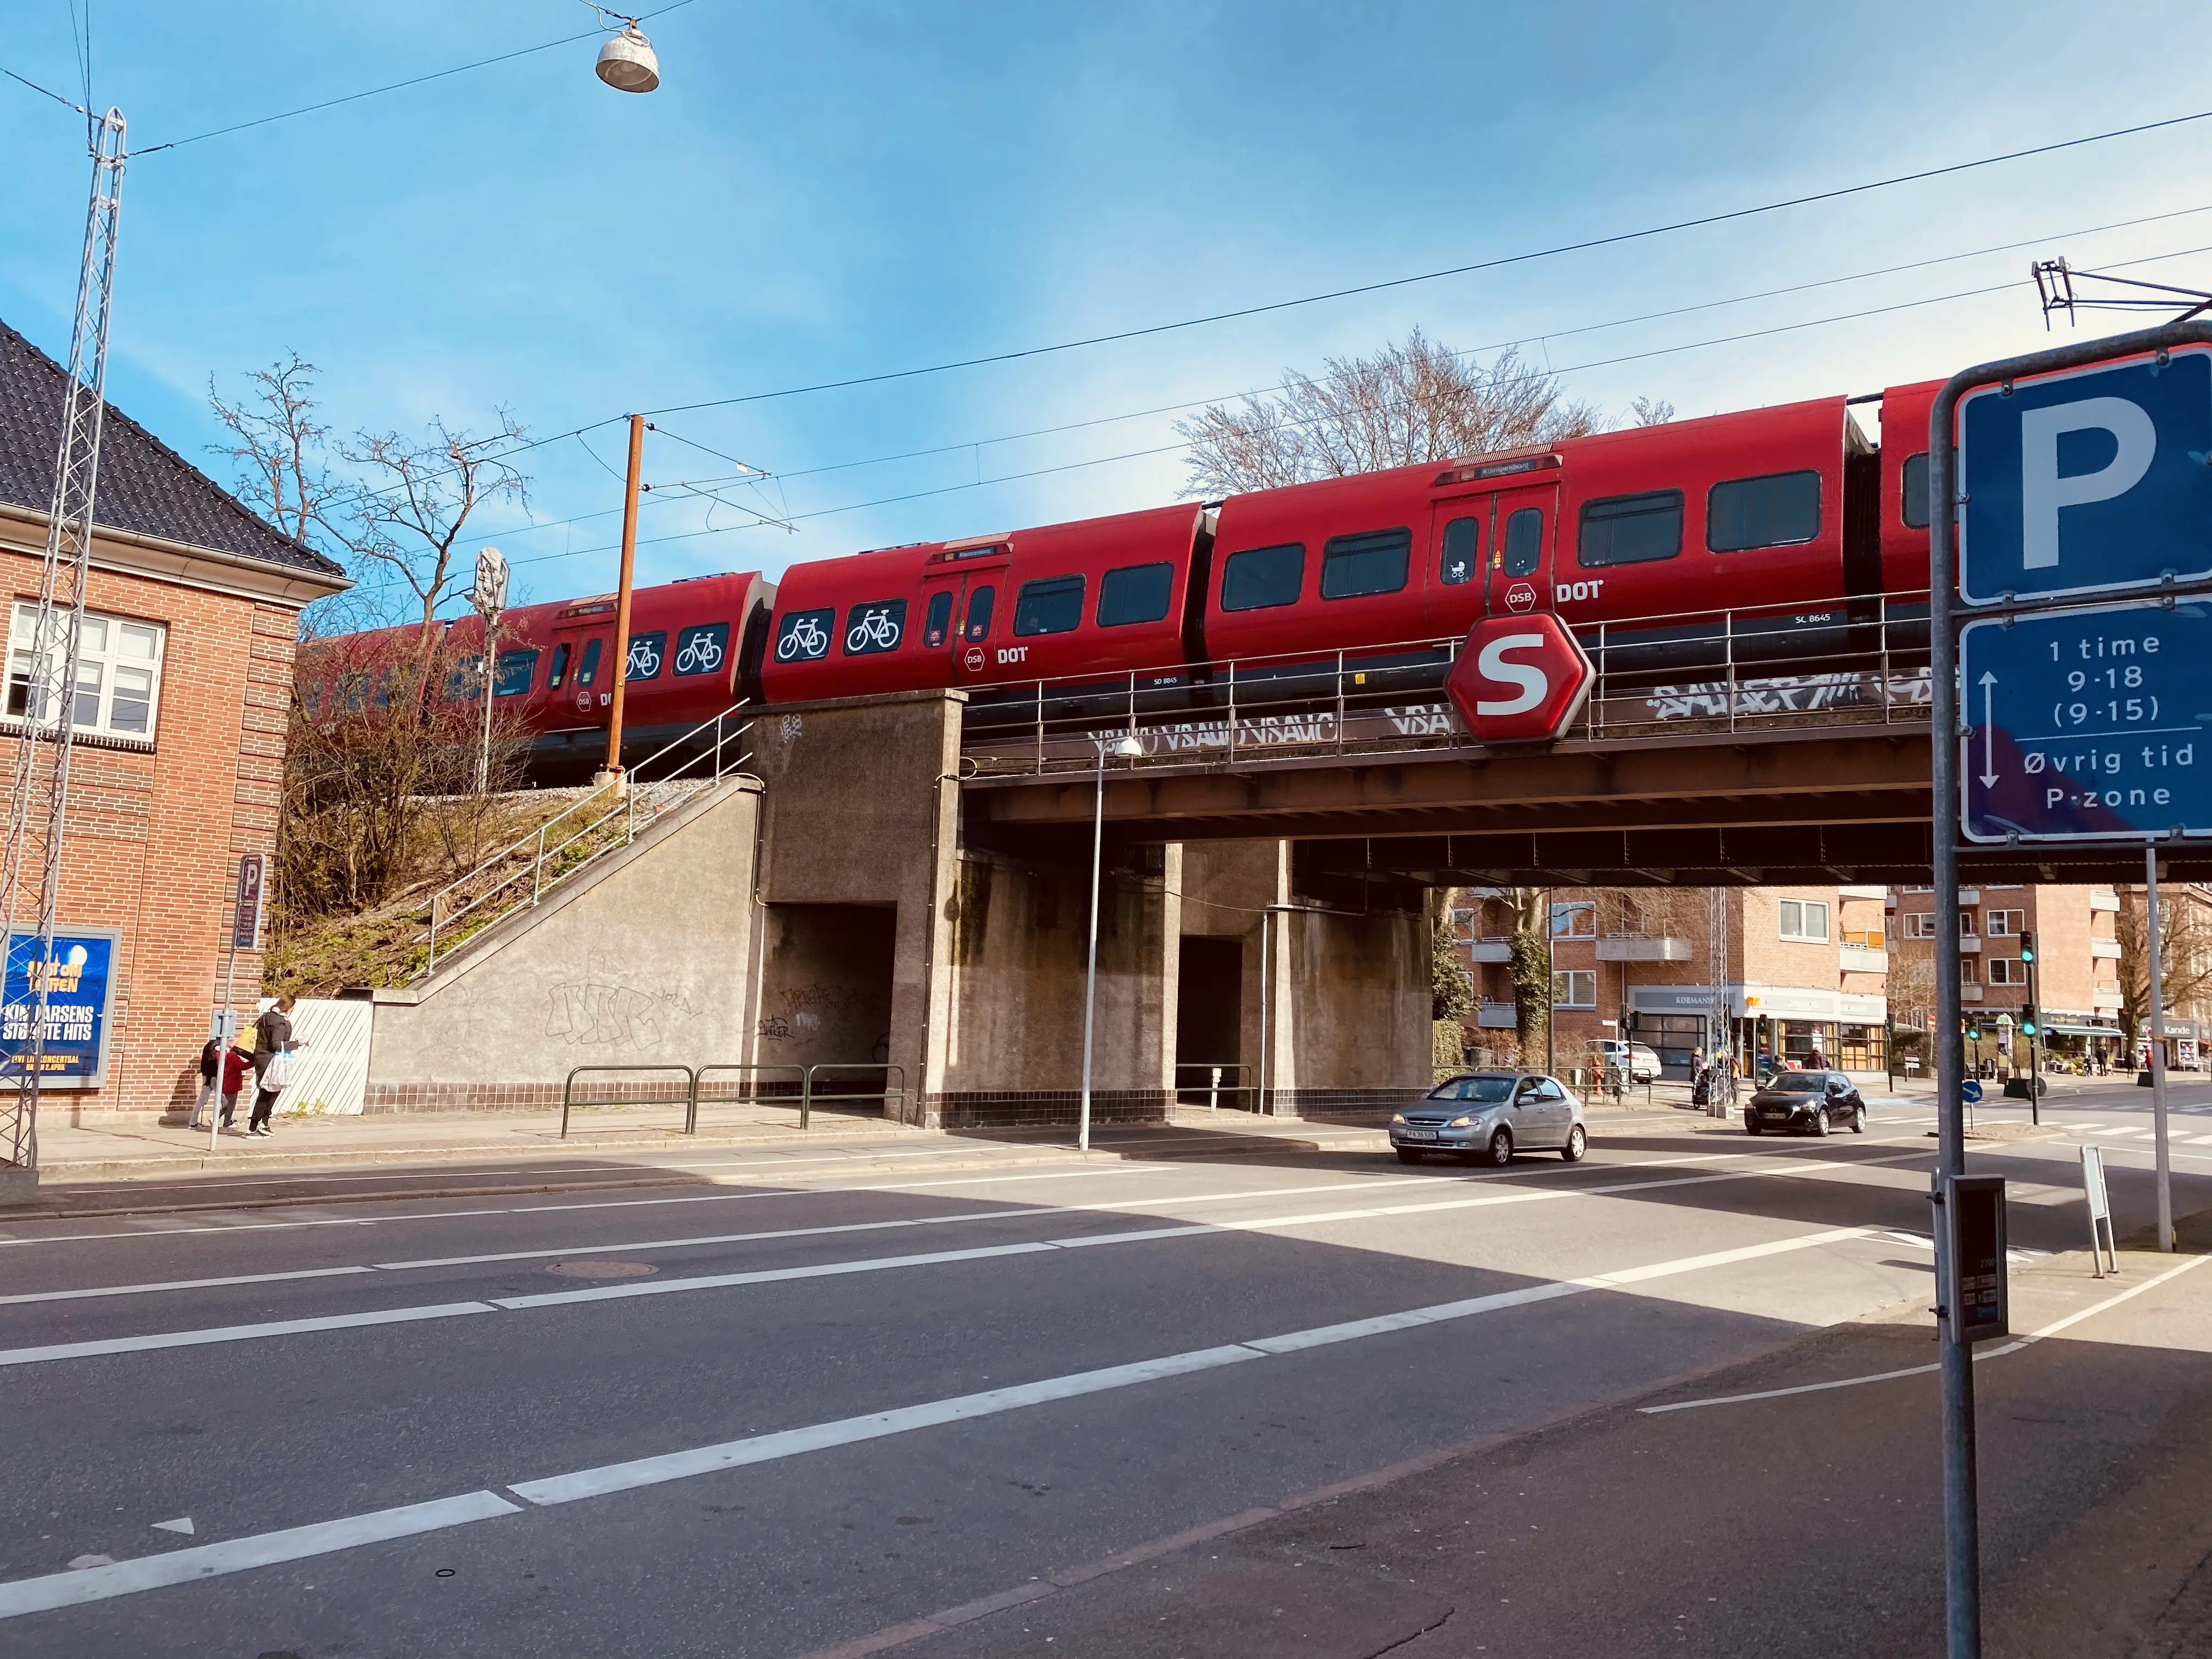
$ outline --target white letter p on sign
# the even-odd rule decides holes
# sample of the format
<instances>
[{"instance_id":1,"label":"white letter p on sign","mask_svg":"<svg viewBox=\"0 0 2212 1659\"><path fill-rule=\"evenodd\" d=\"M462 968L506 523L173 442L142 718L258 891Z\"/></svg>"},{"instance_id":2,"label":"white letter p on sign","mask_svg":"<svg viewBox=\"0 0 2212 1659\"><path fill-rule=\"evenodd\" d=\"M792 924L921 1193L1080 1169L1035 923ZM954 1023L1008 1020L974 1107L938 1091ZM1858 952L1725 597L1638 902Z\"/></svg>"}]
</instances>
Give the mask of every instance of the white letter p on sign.
<instances>
[{"instance_id":1,"label":"white letter p on sign","mask_svg":"<svg viewBox=\"0 0 2212 1659\"><path fill-rule=\"evenodd\" d=\"M1542 648L1546 641L1542 633L1532 632L1502 635L1484 644L1477 658L1477 667L1485 679L1499 685L1516 685L1521 689L1514 696L1498 701L1477 701L1476 712L1479 716L1500 717L1522 713L1539 706L1548 691L1547 676L1539 665L1506 661L1506 653Z\"/></svg>"},{"instance_id":2,"label":"white letter p on sign","mask_svg":"<svg viewBox=\"0 0 2212 1659\"><path fill-rule=\"evenodd\" d=\"M2098 397L2021 412L2021 422L2024 568L2054 568L2059 563L2059 514L2061 508L2110 500L2133 488L2148 470L2156 451L2156 431L2151 417L2140 405L2122 398ZM2101 429L2112 434L2117 447L2112 460L2098 471L2062 477L2058 472L2058 439L2065 433Z\"/></svg>"}]
</instances>

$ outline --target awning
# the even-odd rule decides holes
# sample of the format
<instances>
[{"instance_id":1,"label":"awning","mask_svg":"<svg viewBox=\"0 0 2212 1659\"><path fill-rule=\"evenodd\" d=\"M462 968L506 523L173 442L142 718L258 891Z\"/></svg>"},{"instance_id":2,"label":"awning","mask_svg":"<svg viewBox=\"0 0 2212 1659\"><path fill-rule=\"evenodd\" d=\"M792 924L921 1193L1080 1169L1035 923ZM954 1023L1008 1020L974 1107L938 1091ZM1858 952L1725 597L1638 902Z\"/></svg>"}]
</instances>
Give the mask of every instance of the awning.
<instances>
[{"instance_id":1,"label":"awning","mask_svg":"<svg viewBox=\"0 0 2212 1659\"><path fill-rule=\"evenodd\" d=\"M2118 1027L2092 1026L2068 1024L2053 1024L2044 1028L2048 1034L2098 1037L2121 1038L2124 1035Z\"/></svg>"}]
</instances>

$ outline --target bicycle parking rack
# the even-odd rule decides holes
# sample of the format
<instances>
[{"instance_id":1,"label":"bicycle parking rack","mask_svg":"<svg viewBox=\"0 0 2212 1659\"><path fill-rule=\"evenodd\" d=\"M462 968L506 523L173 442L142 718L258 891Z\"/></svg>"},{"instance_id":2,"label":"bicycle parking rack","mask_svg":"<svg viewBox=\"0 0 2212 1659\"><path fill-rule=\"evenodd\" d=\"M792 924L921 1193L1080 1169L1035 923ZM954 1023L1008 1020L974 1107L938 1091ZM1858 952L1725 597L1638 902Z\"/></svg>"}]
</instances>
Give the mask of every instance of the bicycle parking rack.
<instances>
[{"instance_id":1,"label":"bicycle parking rack","mask_svg":"<svg viewBox=\"0 0 2212 1659\"><path fill-rule=\"evenodd\" d=\"M687 1133L695 1133L701 1090L710 1073L754 1074L777 1072L792 1073L792 1085L797 1092L791 1095L764 1095L758 1092L735 1096L716 1103L798 1104L800 1110L800 1127L807 1127L806 1067L795 1062L762 1062L758 1063L719 1063L700 1066L695 1074L691 1105L687 1118Z\"/></svg>"},{"instance_id":2,"label":"bicycle parking rack","mask_svg":"<svg viewBox=\"0 0 2212 1659\"><path fill-rule=\"evenodd\" d=\"M572 1068L564 1083L560 1139L568 1139L573 1104L618 1106L679 1104L686 1108L681 1133L696 1134L702 1081L713 1073L753 1074L777 1072L797 1073L798 1096L751 1094L734 1097L730 1103L797 1103L801 1130L808 1129L818 1073L883 1073L885 1087L875 1093L832 1089L823 1097L836 1103L879 1101L888 1109L894 1099L903 1104L907 1096L903 1066L881 1062L823 1062L803 1066L795 1062L716 1063L695 1067L672 1062L664 1064L590 1065ZM575 1079L585 1074L664 1073L681 1072L685 1079L683 1094L577 1103L574 1097ZM890 1087L890 1073L897 1074L897 1087Z\"/></svg>"}]
</instances>

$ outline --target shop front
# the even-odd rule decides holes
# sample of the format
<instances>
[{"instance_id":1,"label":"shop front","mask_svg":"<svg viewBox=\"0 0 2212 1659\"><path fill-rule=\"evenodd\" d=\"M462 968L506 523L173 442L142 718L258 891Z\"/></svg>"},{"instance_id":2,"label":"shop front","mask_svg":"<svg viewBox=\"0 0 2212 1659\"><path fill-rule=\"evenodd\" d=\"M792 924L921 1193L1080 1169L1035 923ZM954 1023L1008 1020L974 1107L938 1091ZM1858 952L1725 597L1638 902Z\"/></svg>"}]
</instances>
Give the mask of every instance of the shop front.
<instances>
[{"instance_id":1,"label":"shop front","mask_svg":"<svg viewBox=\"0 0 2212 1659\"><path fill-rule=\"evenodd\" d=\"M1886 1004L1884 998L1814 988L1730 983L1722 988L1723 1018L1715 1021L1715 999L1711 987L1636 987L1629 990L1632 1033L1659 1052L1667 1076L1687 1078L1693 1050L1734 1052L1741 1074L1753 1078L1777 1069L1820 1066L1852 1072L1879 1072L1887 1068Z\"/></svg>"}]
</instances>

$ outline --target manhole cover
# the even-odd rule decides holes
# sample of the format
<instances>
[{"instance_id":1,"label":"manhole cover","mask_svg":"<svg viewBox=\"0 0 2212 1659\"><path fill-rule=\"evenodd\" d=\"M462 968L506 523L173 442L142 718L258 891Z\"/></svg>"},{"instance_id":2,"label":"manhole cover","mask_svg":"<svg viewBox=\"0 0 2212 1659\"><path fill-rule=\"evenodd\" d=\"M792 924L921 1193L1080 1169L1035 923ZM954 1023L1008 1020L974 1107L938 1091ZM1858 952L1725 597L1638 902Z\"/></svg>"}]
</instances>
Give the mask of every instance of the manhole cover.
<instances>
[{"instance_id":1,"label":"manhole cover","mask_svg":"<svg viewBox=\"0 0 2212 1659\"><path fill-rule=\"evenodd\" d=\"M615 1279L650 1275L659 1271L653 1266L641 1262L597 1261L572 1261L557 1263L546 1269L552 1273L564 1276L598 1279Z\"/></svg>"}]
</instances>

